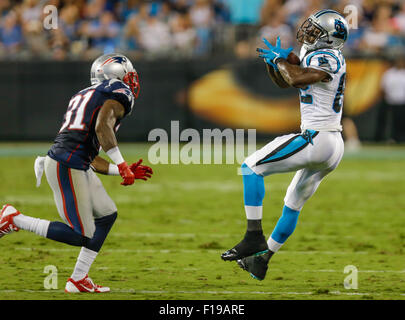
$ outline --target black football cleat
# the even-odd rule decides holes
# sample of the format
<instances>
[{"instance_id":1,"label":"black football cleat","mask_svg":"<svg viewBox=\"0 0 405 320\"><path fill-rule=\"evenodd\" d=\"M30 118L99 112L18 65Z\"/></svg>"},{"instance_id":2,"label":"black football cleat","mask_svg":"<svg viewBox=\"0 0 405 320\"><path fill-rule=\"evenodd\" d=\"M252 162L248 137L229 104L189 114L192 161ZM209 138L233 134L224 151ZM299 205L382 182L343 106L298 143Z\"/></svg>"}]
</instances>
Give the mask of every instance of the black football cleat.
<instances>
[{"instance_id":1,"label":"black football cleat","mask_svg":"<svg viewBox=\"0 0 405 320\"><path fill-rule=\"evenodd\" d=\"M243 258L239 260L237 260L238 265L244 270L250 273L250 274L254 279L259 280L264 280L266 273L268 269L268 263L272 253L266 252L268 253L258 253L248 257Z\"/></svg>"},{"instance_id":2,"label":"black football cleat","mask_svg":"<svg viewBox=\"0 0 405 320\"><path fill-rule=\"evenodd\" d=\"M237 260L256 254L263 254L269 251L267 243L263 234L255 232L256 233L247 232L243 240L236 245L232 248L221 254L221 258L225 261L233 261Z\"/></svg>"}]
</instances>

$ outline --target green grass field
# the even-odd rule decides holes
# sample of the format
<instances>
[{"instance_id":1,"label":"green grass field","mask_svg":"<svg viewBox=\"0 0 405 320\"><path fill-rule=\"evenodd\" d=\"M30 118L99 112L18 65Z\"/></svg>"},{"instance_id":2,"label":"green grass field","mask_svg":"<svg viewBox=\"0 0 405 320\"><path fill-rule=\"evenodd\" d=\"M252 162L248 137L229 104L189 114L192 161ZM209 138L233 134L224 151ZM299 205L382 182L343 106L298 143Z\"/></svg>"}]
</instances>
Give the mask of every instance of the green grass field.
<instances>
[{"instance_id":1,"label":"green grass field","mask_svg":"<svg viewBox=\"0 0 405 320\"><path fill-rule=\"evenodd\" d=\"M141 181L130 187L120 187L120 177L101 177L105 187L117 204L119 217L91 270L90 276L98 283L112 287L112 292L105 295L68 295L63 292L66 279L70 276L80 249L51 241L22 230L0 239L0 300L13 299L191 299L237 299L250 300L273 299L405 299L405 196L405 147L366 146L359 152L346 154L339 167L324 180L317 192L308 202L301 213L295 232L280 251L272 258L265 281L254 280L233 262L222 262L220 254L237 243L245 233L245 215L243 207L241 176L237 176L238 165L154 165L154 177L148 182ZM33 167L35 156L47 152L48 144L20 144L2 143L0 147L0 203L11 203L25 214L51 220L60 220L45 178L40 188L36 188ZM292 177L292 173L272 176L265 179L266 187L263 225L267 238L281 214L285 191ZM121 148L128 161L134 161L141 157L146 161L148 146L139 144L123 144ZM44 267L54 264L58 271L58 290L44 289ZM343 282L348 275L343 272L346 265L355 265L358 270L358 289L345 289Z\"/></svg>"}]
</instances>

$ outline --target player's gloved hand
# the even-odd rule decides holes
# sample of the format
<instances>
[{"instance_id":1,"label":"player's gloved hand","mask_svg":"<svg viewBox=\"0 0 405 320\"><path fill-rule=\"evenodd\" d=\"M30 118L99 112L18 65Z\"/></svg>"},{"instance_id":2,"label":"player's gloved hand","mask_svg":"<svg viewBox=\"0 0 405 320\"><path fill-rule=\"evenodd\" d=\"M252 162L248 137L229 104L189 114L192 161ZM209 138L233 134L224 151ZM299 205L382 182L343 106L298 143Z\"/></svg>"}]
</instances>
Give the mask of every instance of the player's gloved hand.
<instances>
[{"instance_id":1,"label":"player's gloved hand","mask_svg":"<svg viewBox=\"0 0 405 320\"><path fill-rule=\"evenodd\" d=\"M264 58L265 63L269 64L270 65L276 70L278 70L277 66L273 63L273 59L277 58L277 55L271 50L276 47L271 45L271 44L267 39L263 38L263 41L269 49L270 50L259 48L257 48L256 51L259 52L259 57Z\"/></svg>"},{"instance_id":2,"label":"player's gloved hand","mask_svg":"<svg viewBox=\"0 0 405 320\"><path fill-rule=\"evenodd\" d=\"M153 170L150 167L142 165L141 164L143 160L141 158L140 160L130 166L130 170L132 171L135 176L135 179L141 179L146 181L149 177L150 179L152 174L153 174Z\"/></svg>"},{"instance_id":3,"label":"player's gloved hand","mask_svg":"<svg viewBox=\"0 0 405 320\"><path fill-rule=\"evenodd\" d=\"M276 46L271 45L271 44L267 39L263 38L263 41L265 44L269 49L270 50L259 48L257 48L257 50L260 54L259 53L259 57L263 57L268 64L276 65L277 60L280 59L286 59L293 49L292 47L285 49L281 48L281 42L280 37L277 37L276 44Z\"/></svg>"},{"instance_id":4,"label":"player's gloved hand","mask_svg":"<svg viewBox=\"0 0 405 320\"><path fill-rule=\"evenodd\" d=\"M122 178L123 178L123 182L121 182L121 185L128 186L126 185L131 185L133 184L135 180L135 176L134 174L126 162L122 162L122 163L118 165L119 172Z\"/></svg>"}]
</instances>

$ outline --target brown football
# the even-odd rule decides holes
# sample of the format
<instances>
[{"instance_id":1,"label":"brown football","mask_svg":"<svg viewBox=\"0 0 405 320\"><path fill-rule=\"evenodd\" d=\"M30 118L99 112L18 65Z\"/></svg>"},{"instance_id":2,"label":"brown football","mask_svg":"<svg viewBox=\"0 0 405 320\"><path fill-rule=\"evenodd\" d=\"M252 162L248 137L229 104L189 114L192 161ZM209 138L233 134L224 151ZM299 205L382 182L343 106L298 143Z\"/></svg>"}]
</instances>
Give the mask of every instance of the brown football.
<instances>
[{"instance_id":1,"label":"brown football","mask_svg":"<svg viewBox=\"0 0 405 320\"><path fill-rule=\"evenodd\" d=\"M292 52L288 55L287 60L290 64L299 65L300 65L300 60L298 56Z\"/></svg>"}]
</instances>

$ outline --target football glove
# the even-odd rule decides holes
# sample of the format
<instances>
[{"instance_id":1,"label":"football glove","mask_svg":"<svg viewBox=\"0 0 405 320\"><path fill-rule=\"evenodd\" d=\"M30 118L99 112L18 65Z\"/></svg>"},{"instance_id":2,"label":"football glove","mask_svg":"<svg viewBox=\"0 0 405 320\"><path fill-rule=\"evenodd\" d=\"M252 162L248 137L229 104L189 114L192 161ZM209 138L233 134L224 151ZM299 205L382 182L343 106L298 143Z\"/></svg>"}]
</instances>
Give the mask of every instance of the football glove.
<instances>
[{"instance_id":1,"label":"football glove","mask_svg":"<svg viewBox=\"0 0 405 320\"><path fill-rule=\"evenodd\" d=\"M146 181L149 177L150 179L152 174L153 174L153 170L150 167L142 165L141 164L143 160L144 159L141 159L134 163L130 166L130 170L131 170L135 177L135 179L141 179Z\"/></svg>"},{"instance_id":2,"label":"football glove","mask_svg":"<svg viewBox=\"0 0 405 320\"><path fill-rule=\"evenodd\" d=\"M277 60L282 59L286 59L293 49L292 47L285 49L281 48L281 42L280 37L277 37L276 44L276 46L273 46L267 39L263 38L263 41L265 45L270 49L266 50L268 49L257 48L257 52L260 52L259 57L265 58L265 62L271 65L276 67Z\"/></svg>"},{"instance_id":3,"label":"football glove","mask_svg":"<svg viewBox=\"0 0 405 320\"><path fill-rule=\"evenodd\" d=\"M135 176L134 174L126 162L125 161L118 165L119 172L122 178L123 178L123 182L121 182L121 185L127 186L133 184L135 180Z\"/></svg>"}]
</instances>

